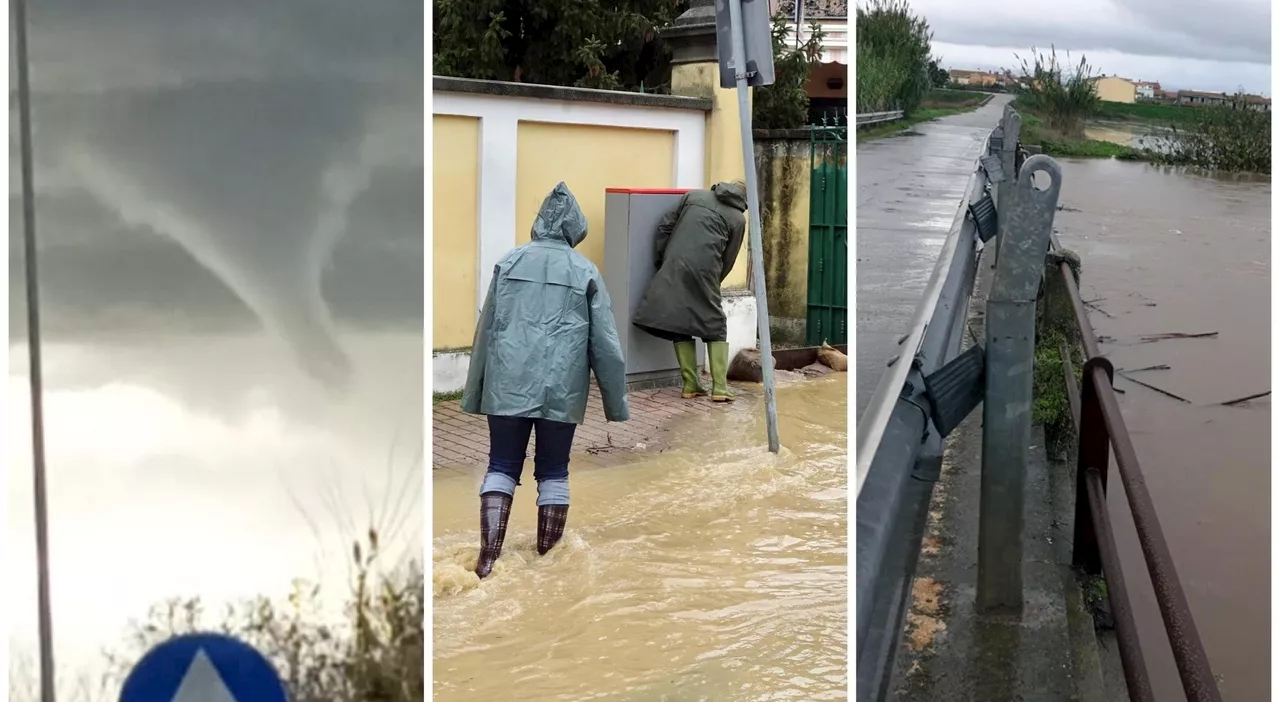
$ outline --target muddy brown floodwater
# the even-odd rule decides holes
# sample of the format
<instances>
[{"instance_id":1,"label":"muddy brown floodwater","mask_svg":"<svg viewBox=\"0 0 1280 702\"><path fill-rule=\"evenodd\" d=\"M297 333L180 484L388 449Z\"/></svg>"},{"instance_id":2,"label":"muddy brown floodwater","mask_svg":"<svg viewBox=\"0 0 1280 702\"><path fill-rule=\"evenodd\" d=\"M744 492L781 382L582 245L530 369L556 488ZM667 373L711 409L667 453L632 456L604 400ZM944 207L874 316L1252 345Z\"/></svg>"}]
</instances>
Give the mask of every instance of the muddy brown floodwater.
<instances>
[{"instance_id":1,"label":"muddy brown floodwater","mask_svg":"<svg viewBox=\"0 0 1280 702\"><path fill-rule=\"evenodd\" d=\"M1107 354L1120 371L1165 364L1170 369L1135 372L1131 376L1189 400L1180 402L1117 376L1120 403L1197 626L1226 700L1269 700L1270 623L1270 398L1228 407L1218 403L1270 390L1270 178L1261 176L1218 177L1130 162L1063 160L1063 191L1055 227L1064 247L1078 251L1083 261L1082 296L1093 305L1089 316ZM1139 599L1137 616L1158 700L1180 700L1183 696L1120 483L1113 480L1109 500L1130 592ZM1169 332L1217 332L1217 337L1141 343L1143 336Z\"/></svg>"},{"instance_id":2,"label":"muddy brown floodwater","mask_svg":"<svg viewBox=\"0 0 1280 702\"><path fill-rule=\"evenodd\" d=\"M847 686L847 375L840 373L825 378L780 384L776 394L783 451L775 458L764 448L765 426L759 397L749 411L714 412L677 427L672 449L620 467L579 469L571 474L573 506L564 540L544 558L535 552L536 496L530 468L517 495L504 552L492 574L481 583L471 571L478 557L478 475L437 470L434 479L434 700L719 700L845 699Z\"/></svg>"}]
</instances>

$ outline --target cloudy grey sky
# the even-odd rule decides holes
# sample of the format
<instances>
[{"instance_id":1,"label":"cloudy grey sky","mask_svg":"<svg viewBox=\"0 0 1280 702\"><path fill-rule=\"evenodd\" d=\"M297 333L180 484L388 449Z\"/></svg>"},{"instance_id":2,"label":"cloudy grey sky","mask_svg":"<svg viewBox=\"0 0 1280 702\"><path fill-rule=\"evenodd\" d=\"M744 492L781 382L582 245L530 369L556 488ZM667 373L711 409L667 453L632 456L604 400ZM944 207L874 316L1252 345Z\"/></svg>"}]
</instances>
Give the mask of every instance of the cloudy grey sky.
<instances>
[{"instance_id":1,"label":"cloudy grey sky","mask_svg":"<svg viewBox=\"0 0 1280 702\"><path fill-rule=\"evenodd\" d=\"M1017 69L1019 63L1014 54L1026 57L1033 46L1046 51L1055 44L1061 59L1067 50L1075 62L1084 54L1096 72L1121 75L1136 80L1156 80L1165 88L1233 91L1241 87L1252 93L1271 95L1271 20L1269 0L1074 0L1065 3L1060 0L912 0L911 6L928 20L934 33L934 51L948 68Z\"/></svg>"}]
</instances>

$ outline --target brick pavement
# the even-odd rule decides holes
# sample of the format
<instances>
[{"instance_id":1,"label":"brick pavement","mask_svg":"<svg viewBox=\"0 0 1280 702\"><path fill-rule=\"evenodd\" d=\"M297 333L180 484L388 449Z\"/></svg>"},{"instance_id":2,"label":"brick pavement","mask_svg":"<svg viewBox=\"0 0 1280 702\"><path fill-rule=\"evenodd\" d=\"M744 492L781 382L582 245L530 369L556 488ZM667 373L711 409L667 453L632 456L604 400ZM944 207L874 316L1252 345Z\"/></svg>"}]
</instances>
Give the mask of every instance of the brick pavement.
<instances>
[{"instance_id":1,"label":"brick pavement","mask_svg":"<svg viewBox=\"0 0 1280 702\"><path fill-rule=\"evenodd\" d=\"M573 449L575 463L590 463L603 466L625 463L633 455L664 450L670 446L668 436L676 420L704 416L712 412L732 412L745 410L749 402L713 403L704 397L693 400L682 400L678 386L629 392L630 420L623 423L605 423L599 389L592 383L586 414L586 420L576 431ZM434 404L432 419L432 468L470 469L485 466L488 455L488 430L485 416L462 413L458 400ZM733 388L744 400L751 393L740 387ZM527 456L532 457L535 441L530 441Z\"/></svg>"}]
</instances>

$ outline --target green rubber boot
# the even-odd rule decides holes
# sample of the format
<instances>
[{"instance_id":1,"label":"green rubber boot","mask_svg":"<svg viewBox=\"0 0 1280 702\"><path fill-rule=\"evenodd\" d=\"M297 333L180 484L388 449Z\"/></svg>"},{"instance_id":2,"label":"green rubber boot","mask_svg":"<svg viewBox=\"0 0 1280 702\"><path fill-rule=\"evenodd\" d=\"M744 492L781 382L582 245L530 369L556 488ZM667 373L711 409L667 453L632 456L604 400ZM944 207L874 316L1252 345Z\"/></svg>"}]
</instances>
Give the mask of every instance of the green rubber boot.
<instances>
[{"instance_id":1,"label":"green rubber boot","mask_svg":"<svg viewBox=\"0 0 1280 702\"><path fill-rule=\"evenodd\" d=\"M679 365L682 381L682 399L693 399L697 397L707 395L707 390L700 384L696 352L696 341L674 342L676 355Z\"/></svg>"},{"instance_id":2,"label":"green rubber boot","mask_svg":"<svg viewBox=\"0 0 1280 702\"><path fill-rule=\"evenodd\" d=\"M709 398L714 402L729 402L734 400L734 394L730 389L727 382L727 373L729 365L729 348L727 342L708 342L707 346L712 380L712 387Z\"/></svg>"}]
</instances>

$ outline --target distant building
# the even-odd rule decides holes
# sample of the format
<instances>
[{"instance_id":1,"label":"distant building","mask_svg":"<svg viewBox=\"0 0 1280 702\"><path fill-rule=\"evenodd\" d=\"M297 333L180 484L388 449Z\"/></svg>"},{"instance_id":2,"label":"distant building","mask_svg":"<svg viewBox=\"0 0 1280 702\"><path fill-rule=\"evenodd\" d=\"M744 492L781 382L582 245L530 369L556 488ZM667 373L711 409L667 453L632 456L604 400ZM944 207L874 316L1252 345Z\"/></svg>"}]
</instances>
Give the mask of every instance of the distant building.
<instances>
[{"instance_id":1,"label":"distant building","mask_svg":"<svg viewBox=\"0 0 1280 702\"><path fill-rule=\"evenodd\" d=\"M998 83L1000 77L993 73L975 70L953 69L949 71L949 77L952 82L959 85L989 86L993 86Z\"/></svg>"},{"instance_id":2,"label":"distant building","mask_svg":"<svg viewBox=\"0 0 1280 702\"><path fill-rule=\"evenodd\" d=\"M1159 82L1137 81L1135 84L1136 94L1137 98L1152 100L1159 98L1163 92Z\"/></svg>"},{"instance_id":3,"label":"distant building","mask_svg":"<svg viewBox=\"0 0 1280 702\"><path fill-rule=\"evenodd\" d=\"M1230 99L1227 95L1217 92L1198 91L1190 90L1183 90L1178 93L1177 103L1181 105L1203 106L1208 105L1225 105Z\"/></svg>"},{"instance_id":4,"label":"distant building","mask_svg":"<svg viewBox=\"0 0 1280 702\"><path fill-rule=\"evenodd\" d=\"M1271 108L1271 99L1264 97L1255 95L1245 94L1243 98L1244 103L1247 108L1265 112L1269 112Z\"/></svg>"},{"instance_id":5,"label":"distant building","mask_svg":"<svg viewBox=\"0 0 1280 702\"><path fill-rule=\"evenodd\" d=\"M1137 87L1135 83L1128 79L1113 75L1114 76L1102 76L1092 79L1094 90L1101 100L1106 102L1129 103L1135 103L1137 96Z\"/></svg>"},{"instance_id":6,"label":"distant building","mask_svg":"<svg viewBox=\"0 0 1280 702\"><path fill-rule=\"evenodd\" d=\"M805 92L810 99L810 120L816 122L835 114L847 116L848 110L849 45L848 4L846 0L780 0L769 0L770 15L774 16L780 12L791 18L789 44L794 47L797 42L808 41L812 24L818 24L824 33L817 62L811 66Z\"/></svg>"}]
</instances>

